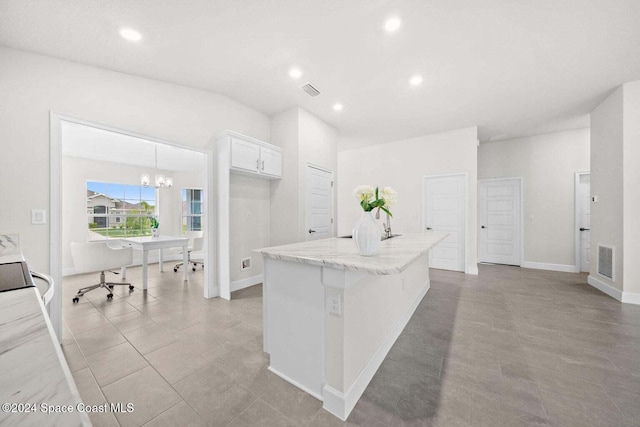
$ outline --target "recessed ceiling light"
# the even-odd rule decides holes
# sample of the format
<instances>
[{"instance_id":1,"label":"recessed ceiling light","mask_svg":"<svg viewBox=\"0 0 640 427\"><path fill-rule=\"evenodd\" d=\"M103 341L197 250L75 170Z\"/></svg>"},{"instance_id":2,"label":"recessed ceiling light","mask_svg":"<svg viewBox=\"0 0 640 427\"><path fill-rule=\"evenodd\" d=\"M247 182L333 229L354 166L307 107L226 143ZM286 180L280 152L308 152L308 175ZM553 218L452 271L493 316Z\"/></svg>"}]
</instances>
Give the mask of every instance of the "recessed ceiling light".
<instances>
[{"instance_id":1,"label":"recessed ceiling light","mask_svg":"<svg viewBox=\"0 0 640 427\"><path fill-rule=\"evenodd\" d=\"M292 68L291 70L290 68L289 74L292 78L297 79L301 77L302 75L302 71L298 68Z\"/></svg>"},{"instance_id":2,"label":"recessed ceiling light","mask_svg":"<svg viewBox=\"0 0 640 427\"><path fill-rule=\"evenodd\" d=\"M420 75L415 75L411 77L409 81L412 86L416 86L420 85L423 81L423 77Z\"/></svg>"},{"instance_id":3,"label":"recessed ceiling light","mask_svg":"<svg viewBox=\"0 0 640 427\"><path fill-rule=\"evenodd\" d=\"M401 24L401 20L397 17L393 17L391 18L390 18L385 22L384 27L385 31L390 32L394 32L400 28Z\"/></svg>"},{"instance_id":4,"label":"recessed ceiling light","mask_svg":"<svg viewBox=\"0 0 640 427\"><path fill-rule=\"evenodd\" d=\"M120 35L127 40L135 42L139 41L142 39L142 35L137 31L133 29L129 28L124 28L120 30Z\"/></svg>"},{"instance_id":5,"label":"recessed ceiling light","mask_svg":"<svg viewBox=\"0 0 640 427\"><path fill-rule=\"evenodd\" d=\"M336 103L333 105L333 109L336 111L340 111L343 110L343 105L340 103Z\"/></svg>"}]
</instances>

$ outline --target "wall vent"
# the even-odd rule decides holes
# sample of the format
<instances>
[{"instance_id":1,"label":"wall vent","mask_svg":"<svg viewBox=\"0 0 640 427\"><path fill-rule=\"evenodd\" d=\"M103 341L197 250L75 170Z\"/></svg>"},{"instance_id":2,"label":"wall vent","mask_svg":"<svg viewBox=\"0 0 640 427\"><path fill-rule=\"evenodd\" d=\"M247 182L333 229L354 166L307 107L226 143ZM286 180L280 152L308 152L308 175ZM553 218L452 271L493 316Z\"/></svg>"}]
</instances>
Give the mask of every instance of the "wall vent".
<instances>
[{"instance_id":1,"label":"wall vent","mask_svg":"<svg viewBox=\"0 0 640 427\"><path fill-rule=\"evenodd\" d=\"M612 280L614 280L614 247L609 246L598 245L598 261L597 259L598 272L599 274Z\"/></svg>"},{"instance_id":2,"label":"wall vent","mask_svg":"<svg viewBox=\"0 0 640 427\"><path fill-rule=\"evenodd\" d=\"M302 90L312 97L315 97L321 94L320 91L313 86L309 83L307 83L299 87L302 89Z\"/></svg>"}]
</instances>

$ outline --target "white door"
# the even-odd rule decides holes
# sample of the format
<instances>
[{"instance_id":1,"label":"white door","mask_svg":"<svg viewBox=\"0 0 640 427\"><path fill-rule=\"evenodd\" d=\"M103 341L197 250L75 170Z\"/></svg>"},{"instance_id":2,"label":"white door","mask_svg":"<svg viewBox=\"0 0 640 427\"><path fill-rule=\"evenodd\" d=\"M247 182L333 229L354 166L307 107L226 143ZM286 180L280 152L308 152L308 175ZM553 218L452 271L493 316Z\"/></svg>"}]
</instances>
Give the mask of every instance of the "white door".
<instances>
[{"instance_id":1,"label":"white door","mask_svg":"<svg viewBox=\"0 0 640 427\"><path fill-rule=\"evenodd\" d=\"M583 173L577 175L576 200L576 206L577 230L579 242L579 262L581 272L590 272L590 173Z\"/></svg>"},{"instance_id":2,"label":"white door","mask_svg":"<svg viewBox=\"0 0 640 427\"><path fill-rule=\"evenodd\" d=\"M431 250L430 267L440 269L459 271L465 271L465 215L466 193L466 174L429 177L424 177L423 214L423 222L425 230L433 230L446 232L450 235Z\"/></svg>"},{"instance_id":3,"label":"white door","mask_svg":"<svg viewBox=\"0 0 640 427\"><path fill-rule=\"evenodd\" d=\"M329 171L324 170L308 165L307 167L306 204L306 227L305 232L307 240L313 240L331 237L333 236L333 216L332 197L333 173Z\"/></svg>"},{"instance_id":4,"label":"white door","mask_svg":"<svg viewBox=\"0 0 640 427\"><path fill-rule=\"evenodd\" d=\"M479 190L478 201L478 214L480 227L478 231L479 262L513 265L521 265L521 178L509 178L507 179L485 180L479 180L478 185Z\"/></svg>"}]
</instances>

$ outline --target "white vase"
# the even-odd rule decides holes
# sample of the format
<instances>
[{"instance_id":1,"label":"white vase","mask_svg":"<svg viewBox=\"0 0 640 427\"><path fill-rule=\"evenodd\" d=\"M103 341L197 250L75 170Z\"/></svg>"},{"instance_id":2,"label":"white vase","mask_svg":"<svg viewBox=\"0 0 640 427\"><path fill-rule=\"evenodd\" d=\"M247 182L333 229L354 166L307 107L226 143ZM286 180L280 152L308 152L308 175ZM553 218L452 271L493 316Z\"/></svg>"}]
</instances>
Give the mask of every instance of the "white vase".
<instances>
[{"instance_id":1,"label":"white vase","mask_svg":"<svg viewBox=\"0 0 640 427\"><path fill-rule=\"evenodd\" d=\"M152 228L152 237L157 237L159 236L159 232L157 228Z\"/></svg>"},{"instance_id":2,"label":"white vase","mask_svg":"<svg viewBox=\"0 0 640 427\"><path fill-rule=\"evenodd\" d=\"M366 256L371 256L375 254L380 243L381 239L380 229L372 213L373 212L363 212L362 216L356 223L352 232L352 237L361 255Z\"/></svg>"}]
</instances>

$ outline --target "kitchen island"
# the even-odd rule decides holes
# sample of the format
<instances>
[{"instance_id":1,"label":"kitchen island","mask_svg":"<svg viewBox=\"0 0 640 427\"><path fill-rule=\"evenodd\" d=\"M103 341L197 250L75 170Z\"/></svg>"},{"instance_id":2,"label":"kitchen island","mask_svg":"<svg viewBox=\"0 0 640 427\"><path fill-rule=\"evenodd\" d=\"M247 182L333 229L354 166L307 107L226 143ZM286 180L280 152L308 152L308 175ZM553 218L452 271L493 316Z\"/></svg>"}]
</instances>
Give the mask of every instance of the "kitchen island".
<instances>
[{"instance_id":1,"label":"kitchen island","mask_svg":"<svg viewBox=\"0 0 640 427\"><path fill-rule=\"evenodd\" d=\"M270 355L270 371L322 401L325 409L343 420L346 419L429 288L429 250L446 237L446 233L430 231L425 233L399 236L381 242L377 254L371 257L360 256L352 239L336 238L318 240L257 250L264 257L264 351Z\"/></svg>"}]
</instances>

